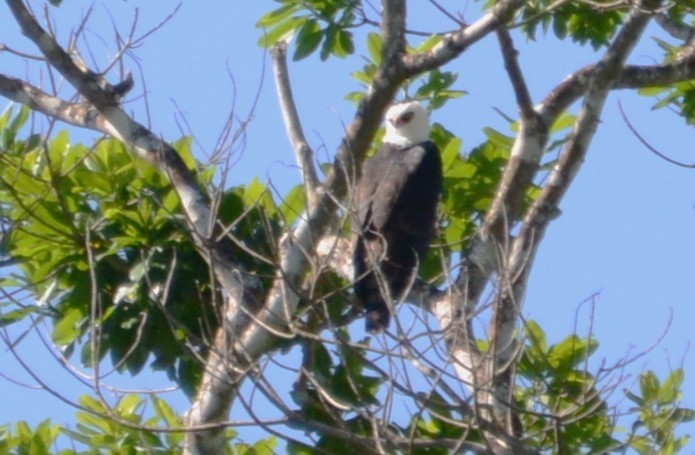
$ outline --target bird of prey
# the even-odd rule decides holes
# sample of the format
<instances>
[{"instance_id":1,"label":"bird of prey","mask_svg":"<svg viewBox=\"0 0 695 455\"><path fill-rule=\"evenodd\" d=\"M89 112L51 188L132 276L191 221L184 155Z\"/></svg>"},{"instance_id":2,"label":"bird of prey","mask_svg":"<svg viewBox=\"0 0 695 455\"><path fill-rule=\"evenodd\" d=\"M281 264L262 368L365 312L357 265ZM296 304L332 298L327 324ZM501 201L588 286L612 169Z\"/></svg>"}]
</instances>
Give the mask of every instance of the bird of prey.
<instances>
[{"instance_id":1,"label":"bird of prey","mask_svg":"<svg viewBox=\"0 0 695 455\"><path fill-rule=\"evenodd\" d=\"M358 304L366 311L366 330L374 334L387 329L391 317L390 308L405 298L417 274L418 265L423 261L435 232L437 216L437 206L443 190L442 162L438 148L429 138L430 132L429 114L423 105L415 100L392 105L386 112L386 133L381 147L375 156L365 162L360 179L354 191L354 206L352 226L355 233L353 260L355 275L354 289Z\"/></svg>"}]
</instances>

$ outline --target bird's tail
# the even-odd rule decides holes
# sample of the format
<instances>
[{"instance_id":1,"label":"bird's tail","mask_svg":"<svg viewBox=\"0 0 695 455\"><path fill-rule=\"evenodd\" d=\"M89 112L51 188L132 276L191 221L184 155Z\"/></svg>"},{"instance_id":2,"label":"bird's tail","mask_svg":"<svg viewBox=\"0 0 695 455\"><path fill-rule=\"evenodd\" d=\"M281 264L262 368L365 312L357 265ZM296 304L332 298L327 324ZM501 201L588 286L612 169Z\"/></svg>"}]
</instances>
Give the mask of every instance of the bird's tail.
<instances>
[{"instance_id":1,"label":"bird's tail","mask_svg":"<svg viewBox=\"0 0 695 455\"><path fill-rule=\"evenodd\" d=\"M390 311L383 299L380 301L374 301L364 305L366 311L365 326L366 331L370 333L380 333L388 328L390 321Z\"/></svg>"},{"instance_id":2,"label":"bird's tail","mask_svg":"<svg viewBox=\"0 0 695 455\"><path fill-rule=\"evenodd\" d=\"M361 276L355 284L356 296L359 302L366 312L366 316L365 327L368 332L373 333L381 332L388 327L390 320L390 314L388 306L385 299L383 290L379 283L378 271L372 270Z\"/></svg>"},{"instance_id":3,"label":"bird's tail","mask_svg":"<svg viewBox=\"0 0 695 455\"><path fill-rule=\"evenodd\" d=\"M363 241L358 241L356 248L353 262L355 269L355 280L354 287L357 300L362 307L366 312L366 318L365 327L368 332L373 333L383 332L388 326L390 321L390 315L389 308L386 302L385 294L384 289L388 287L384 279L380 284L380 270L369 256L366 246Z\"/></svg>"}]
</instances>

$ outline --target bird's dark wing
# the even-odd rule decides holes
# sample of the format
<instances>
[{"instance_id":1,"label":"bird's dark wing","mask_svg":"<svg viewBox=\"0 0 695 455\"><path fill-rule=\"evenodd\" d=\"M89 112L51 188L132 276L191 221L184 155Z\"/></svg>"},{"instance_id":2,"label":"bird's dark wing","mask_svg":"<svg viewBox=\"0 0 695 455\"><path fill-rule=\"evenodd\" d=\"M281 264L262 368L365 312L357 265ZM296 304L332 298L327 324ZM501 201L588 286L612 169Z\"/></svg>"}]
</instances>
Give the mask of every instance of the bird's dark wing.
<instances>
[{"instance_id":1,"label":"bird's dark wing","mask_svg":"<svg viewBox=\"0 0 695 455\"><path fill-rule=\"evenodd\" d=\"M404 149L400 149L392 144L384 144L375 157L367 161L363 168L363 173L355 195L357 214L362 229L371 229L380 230L386 226L406 187L420 166L427 151L422 145L417 145ZM435 152L439 156L435 146Z\"/></svg>"},{"instance_id":2,"label":"bird's dark wing","mask_svg":"<svg viewBox=\"0 0 695 455\"><path fill-rule=\"evenodd\" d=\"M430 141L407 148L398 148L391 144L384 144L376 156L365 163L361 180L355 192L356 206L354 224L357 236L354 257L356 297L366 311L366 326L368 331L381 331L389 325L390 313L385 296L389 295L391 300L400 300L417 272L417 266L426 253L435 230L437 207L443 184L441 159L437 147Z\"/></svg>"}]
</instances>

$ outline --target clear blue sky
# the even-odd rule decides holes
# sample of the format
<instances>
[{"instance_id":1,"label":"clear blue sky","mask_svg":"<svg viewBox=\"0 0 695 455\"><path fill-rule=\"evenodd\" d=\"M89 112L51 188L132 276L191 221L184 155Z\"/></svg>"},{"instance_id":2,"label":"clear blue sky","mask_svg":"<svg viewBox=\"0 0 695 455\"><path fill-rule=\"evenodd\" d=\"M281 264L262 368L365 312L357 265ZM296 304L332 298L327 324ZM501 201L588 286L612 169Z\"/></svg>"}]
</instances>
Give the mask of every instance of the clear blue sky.
<instances>
[{"instance_id":1,"label":"clear blue sky","mask_svg":"<svg viewBox=\"0 0 695 455\"><path fill-rule=\"evenodd\" d=\"M549 229L534 268L523 314L539 322L553 343L572 332L580 303L597 292L593 332L602 345L597 355L609 364L649 348L666 332L663 342L627 368L625 387L632 387L643 368L655 369L664 378L671 367L686 367L685 405L695 407L695 359L688 349L692 340L695 315L695 171L674 167L644 149L621 119L616 103L620 100L634 125L660 150L684 161L695 162L692 146L695 131L671 112L650 110L654 100L619 91L610 97L599 129L583 169L561 206L563 214ZM185 2L176 16L135 51L147 84L153 131L170 140L180 136L176 120L183 116L191 126L203 153L211 151L233 103L231 74L237 89L236 115L245 118L259 89L260 95L244 149L237 150L238 160L229 178L233 184L245 183L255 174L285 190L297 182L298 177L277 105L268 56L256 44L259 33L253 24L266 11L278 5L272 1L237 2L219 1ZM466 151L484 139L480 129L489 125L506 133L506 122L493 110L493 106L514 117L517 109L493 37L488 37L446 68L461 73L456 87L471 93L433 117L463 138ZM322 64L316 56L291 66L295 95L308 138L323 161L329 161L340 140L343 125L351 119L354 107L342 97L358 87L349 73L362 66L358 56L344 61L334 59ZM593 50L551 40L531 44L516 35L520 58L536 103L570 72L597 59ZM136 7L140 8L140 30L144 32L174 9L176 1L96 1L94 16L88 27L95 57L101 61L113 52L109 11L125 33ZM34 423L49 416L56 421L72 421L73 411L46 394L0 380L0 423L22 419ZM75 388L74 381L46 358L38 341L29 339L22 353L49 382L71 397L89 390ZM67 0L55 13L55 23L62 36L77 24L90 2ZM3 1L0 5L0 18L5 18L0 40L14 48L35 51L17 32ZM630 61L649 65L659 56L648 33ZM8 57L0 55L0 71L37 81L39 77ZM0 373L32 384L4 349L0 354ZM419 13L412 27L434 31L442 16ZM579 311L579 332L586 334L589 313L587 305ZM159 381L149 375L136 379L134 387L153 387ZM127 105L141 121L145 121L141 100ZM130 98L143 92L137 66L131 65L137 81ZM472 21L477 4L469 4L464 18ZM76 131L72 137L81 140L91 135ZM130 377L113 380L131 387ZM178 396L179 410L185 410L185 401ZM457 1L447 0L444 5L461 5ZM445 19L443 29L454 28ZM427 2L410 2L424 7Z\"/></svg>"}]
</instances>

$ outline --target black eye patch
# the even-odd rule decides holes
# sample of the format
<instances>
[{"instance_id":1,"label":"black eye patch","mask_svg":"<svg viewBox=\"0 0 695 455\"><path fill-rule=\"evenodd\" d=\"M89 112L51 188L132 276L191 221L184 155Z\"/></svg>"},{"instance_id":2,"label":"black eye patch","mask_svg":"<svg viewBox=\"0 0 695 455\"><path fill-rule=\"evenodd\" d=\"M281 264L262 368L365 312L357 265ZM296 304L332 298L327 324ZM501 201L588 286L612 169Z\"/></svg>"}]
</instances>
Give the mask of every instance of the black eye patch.
<instances>
[{"instance_id":1,"label":"black eye patch","mask_svg":"<svg viewBox=\"0 0 695 455\"><path fill-rule=\"evenodd\" d=\"M399 119L399 123L406 124L410 122L413 118L414 116L414 112L407 112L402 115L401 115Z\"/></svg>"}]
</instances>

